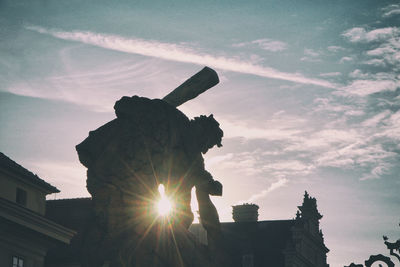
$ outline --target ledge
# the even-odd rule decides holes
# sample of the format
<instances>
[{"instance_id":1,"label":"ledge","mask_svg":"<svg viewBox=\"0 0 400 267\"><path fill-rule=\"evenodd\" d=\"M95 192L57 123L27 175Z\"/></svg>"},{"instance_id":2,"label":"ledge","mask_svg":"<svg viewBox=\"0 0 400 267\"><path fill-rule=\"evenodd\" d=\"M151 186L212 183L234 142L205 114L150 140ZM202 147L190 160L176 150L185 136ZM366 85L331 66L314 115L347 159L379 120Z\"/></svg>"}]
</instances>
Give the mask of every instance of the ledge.
<instances>
[{"instance_id":1,"label":"ledge","mask_svg":"<svg viewBox=\"0 0 400 267\"><path fill-rule=\"evenodd\" d=\"M69 244L71 239L76 233L76 232L47 219L44 217L17 204L0 197L0 217L26 228L44 235L60 242L67 244Z\"/></svg>"}]
</instances>

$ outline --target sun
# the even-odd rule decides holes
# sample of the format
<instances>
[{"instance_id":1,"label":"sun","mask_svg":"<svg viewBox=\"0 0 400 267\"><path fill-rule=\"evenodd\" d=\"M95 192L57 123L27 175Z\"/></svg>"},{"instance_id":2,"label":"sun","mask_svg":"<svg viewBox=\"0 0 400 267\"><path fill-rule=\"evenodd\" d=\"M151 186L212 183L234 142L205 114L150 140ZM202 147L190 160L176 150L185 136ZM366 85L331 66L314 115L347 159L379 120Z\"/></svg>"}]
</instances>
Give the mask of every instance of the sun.
<instances>
[{"instance_id":1,"label":"sun","mask_svg":"<svg viewBox=\"0 0 400 267\"><path fill-rule=\"evenodd\" d=\"M158 189L160 193L161 197L156 204L158 213L161 216L167 216L172 211L173 205L172 201L165 195L165 189L163 185L161 184L160 184Z\"/></svg>"}]
</instances>

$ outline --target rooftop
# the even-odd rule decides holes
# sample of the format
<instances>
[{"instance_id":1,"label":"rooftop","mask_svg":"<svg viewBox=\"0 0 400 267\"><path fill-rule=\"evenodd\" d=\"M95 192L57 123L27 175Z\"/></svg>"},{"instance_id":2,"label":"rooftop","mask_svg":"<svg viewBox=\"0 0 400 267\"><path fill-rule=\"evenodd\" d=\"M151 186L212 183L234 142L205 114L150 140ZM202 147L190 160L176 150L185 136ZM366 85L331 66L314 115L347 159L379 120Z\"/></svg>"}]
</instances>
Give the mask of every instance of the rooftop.
<instances>
[{"instance_id":1,"label":"rooftop","mask_svg":"<svg viewBox=\"0 0 400 267\"><path fill-rule=\"evenodd\" d=\"M0 169L4 169L14 174L28 182L41 187L49 193L56 193L60 192L60 190L46 182L38 176L20 165L8 157L4 154L0 152Z\"/></svg>"}]
</instances>

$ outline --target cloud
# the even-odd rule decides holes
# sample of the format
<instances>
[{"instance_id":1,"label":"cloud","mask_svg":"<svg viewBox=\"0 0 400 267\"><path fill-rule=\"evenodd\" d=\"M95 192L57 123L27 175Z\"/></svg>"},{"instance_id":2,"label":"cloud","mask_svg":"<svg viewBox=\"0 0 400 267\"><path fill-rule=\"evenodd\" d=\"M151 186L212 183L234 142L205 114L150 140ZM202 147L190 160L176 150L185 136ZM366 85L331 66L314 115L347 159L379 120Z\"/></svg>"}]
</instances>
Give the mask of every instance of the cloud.
<instances>
[{"instance_id":1,"label":"cloud","mask_svg":"<svg viewBox=\"0 0 400 267\"><path fill-rule=\"evenodd\" d=\"M380 164L372 169L370 173L364 175L360 180L367 180L374 179L378 179L384 174L388 173L390 169L392 166L391 164L383 162L380 163Z\"/></svg>"},{"instance_id":2,"label":"cloud","mask_svg":"<svg viewBox=\"0 0 400 267\"><path fill-rule=\"evenodd\" d=\"M256 45L261 49L273 52L283 51L287 49L288 46L287 43L281 41L273 40L266 38L262 39L254 40L250 42L244 42L231 45L234 47L244 47L249 46Z\"/></svg>"},{"instance_id":3,"label":"cloud","mask_svg":"<svg viewBox=\"0 0 400 267\"><path fill-rule=\"evenodd\" d=\"M380 67L385 67L386 65L385 61L382 59L370 59L372 60L367 60L362 62L363 64L375 66Z\"/></svg>"},{"instance_id":4,"label":"cloud","mask_svg":"<svg viewBox=\"0 0 400 267\"><path fill-rule=\"evenodd\" d=\"M346 31L342 35L346 37L350 42L357 43L359 42L368 44L370 42L370 49L367 48L366 52L360 55L366 57L366 60L361 61L363 64L370 65L377 67L385 67L392 64L393 69L397 71L399 70L400 60L400 28L396 27L379 28L371 31L367 31L363 28L357 27ZM341 61L342 64L347 57L343 57ZM379 45L377 46L376 42L379 42Z\"/></svg>"},{"instance_id":5,"label":"cloud","mask_svg":"<svg viewBox=\"0 0 400 267\"><path fill-rule=\"evenodd\" d=\"M360 107L356 105L356 103L349 104L345 104L328 98L317 98L313 101L316 105L313 109L314 112L327 112L335 114L337 116L341 114L344 114L348 116L360 116L365 114L363 107Z\"/></svg>"},{"instance_id":6,"label":"cloud","mask_svg":"<svg viewBox=\"0 0 400 267\"><path fill-rule=\"evenodd\" d=\"M335 77L340 76L343 74L340 72L330 72L328 73L323 73L319 74L319 76L324 77Z\"/></svg>"},{"instance_id":7,"label":"cloud","mask_svg":"<svg viewBox=\"0 0 400 267\"><path fill-rule=\"evenodd\" d=\"M312 49L304 49L304 54L305 56L300 59L301 61L312 62L321 62L321 59L317 58L319 57L321 53L316 51Z\"/></svg>"},{"instance_id":8,"label":"cloud","mask_svg":"<svg viewBox=\"0 0 400 267\"><path fill-rule=\"evenodd\" d=\"M283 172L290 173L294 172L298 174L308 174L315 167L309 164L306 164L300 161L296 160L282 160L278 162L269 163L261 167L265 171L279 171L280 175Z\"/></svg>"},{"instance_id":9,"label":"cloud","mask_svg":"<svg viewBox=\"0 0 400 267\"><path fill-rule=\"evenodd\" d=\"M359 69L355 69L355 70L350 73L349 72L349 77L354 78L360 78L364 79L370 77L370 74L369 73L365 73L363 72Z\"/></svg>"},{"instance_id":10,"label":"cloud","mask_svg":"<svg viewBox=\"0 0 400 267\"><path fill-rule=\"evenodd\" d=\"M259 39L261 40L257 40L253 41L253 43L258 44L261 49L274 52L286 50L288 45L285 43L280 41L276 41L268 39Z\"/></svg>"},{"instance_id":11,"label":"cloud","mask_svg":"<svg viewBox=\"0 0 400 267\"><path fill-rule=\"evenodd\" d=\"M320 53L315 51L311 49L304 49L304 54L308 56L314 57L318 57L320 54Z\"/></svg>"},{"instance_id":12,"label":"cloud","mask_svg":"<svg viewBox=\"0 0 400 267\"><path fill-rule=\"evenodd\" d=\"M388 116L383 120L382 121L381 131L375 134L376 137L384 137L394 141L394 143L398 143L400 140L400 111L396 111L398 112L393 113L389 116Z\"/></svg>"},{"instance_id":13,"label":"cloud","mask_svg":"<svg viewBox=\"0 0 400 267\"><path fill-rule=\"evenodd\" d=\"M260 177L305 177L321 168L329 167L355 171L360 173L359 178L363 179L373 172L375 176L387 174L393 169L390 164L383 165L395 161L398 156L392 143L396 143L400 138L400 113L393 113L389 110L384 110L378 113L374 111L378 107L372 107L370 103L357 99L368 95L374 91L392 89L393 75L380 73L373 75L367 74L368 80L355 80L346 90L358 89L343 95L333 95L317 98L314 101L312 114L319 114L328 120L323 119L317 122L313 122L316 118L310 114L304 114L300 117L296 116L290 116L284 112L278 112L262 124L258 122L253 124L230 121L223 121L220 126L229 134L227 138L238 137L245 138L246 142L255 142L259 148L245 153L234 153L229 156L231 162L222 162L218 164L218 168L234 170L236 174ZM358 77L364 75L359 69L352 74ZM379 170L378 166L385 166L385 172ZM365 82L362 87L358 82Z\"/></svg>"},{"instance_id":14,"label":"cloud","mask_svg":"<svg viewBox=\"0 0 400 267\"><path fill-rule=\"evenodd\" d=\"M321 59L309 57L305 56L306 57L301 57L300 60L306 62L321 62Z\"/></svg>"},{"instance_id":15,"label":"cloud","mask_svg":"<svg viewBox=\"0 0 400 267\"><path fill-rule=\"evenodd\" d=\"M341 146L344 144L348 144L357 142L361 137L355 130L343 130L331 128L332 129L324 129L302 137L297 138L297 140L292 140L292 144L285 147L285 151L309 151L314 153L317 152L329 151L333 147Z\"/></svg>"},{"instance_id":16,"label":"cloud","mask_svg":"<svg viewBox=\"0 0 400 267\"><path fill-rule=\"evenodd\" d=\"M397 78L389 79L382 79L378 78L375 80L356 80L352 81L349 85L345 86L338 91L337 94L342 95L349 95L366 96L375 93L385 91L394 91L400 87L400 82Z\"/></svg>"},{"instance_id":17,"label":"cloud","mask_svg":"<svg viewBox=\"0 0 400 267\"><path fill-rule=\"evenodd\" d=\"M395 27L389 27L377 29L371 31L367 31L363 28L359 27L355 27L346 31L341 35L345 37L351 42L367 42L380 41L385 40L394 36L395 35L399 34L400 30L399 28Z\"/></svg>"},{"instance_id":18,"label":"cloud","mask_svg":"<svg viewBox=\"0 0 400 267\"><path fill-rule=\"evenodd\" d=\"M327 50L331 52L336 52L345 50L345 48L338 46L331 46L327 47Z\"/></svg>"},{"instance_id":19,"label":"cloud","mask_svg":"<svg viewBox=\"0 0 400 267\"><path fill-rule=\"evenodd\" d=\"M389 17L397 15L400 15L400 5L398 4L392 4L382 9L383 13L384 11L383 17Z\"/></svg>"},{"instance_id":20,"label":"cloud","mask_svg":"<svg viewBox=\"0 0 400 267\"><path fill-rule=\"evenodd\" d=\"M209 66L218 69L242 73L255 75L263 77L277 79L299 83L308 84L331 88L337 87L330 82L324 80L309 78L297 73L285 73L269 67L254 64L248 61L242 61L237 59L198 53L194 50L182 45L131 38L130 39L115 35L94 33L90 32L74 31L70 32L53 30L35 26L27 26L26 29L49 35L61 39L75 41L104 48L123 52L136 54L168 60Z\"/></svg>"},{"instance_id":21,"label":"cloud","mask_svg":"<svg viewBox=\"0 0 400 267\"><path fill-rule=\"evenodd\" d=\"M398 33L398 35L392 38L390 38L383 43L378 47L370 50L365 53L369 56L381 58L379 59L375 59L376 61L374 62L382 62L382 64L387 63L384 65L388 64L393 65L396 70L400 69L399 68L398 66L400 63L400 33Z\"/></svg>"},{"instance_id":22,"label":"cloud","mask_svg":"<svg viewBox=\"0 0 400 267\"><path fill-rule=\"evenodd\" d=\"M232 159L234 155L233 153L226 153L228 154L217 156L215 156L210 158L206 158L205 161L205 165L208 167L210 167L218 164L222 162L227 161Z\"/></svg>"},{"instance_id":23,"label":"cloud","mask_svg":"<svg viewBox=\"0 0 400 267\"><path fill-rule=\"evenodd\" d=\"M288 179L284 178L280 178L279 180L273 183L266 189L261 191L260 193L254 194L248 198L249 199L243 201L239 201L238 204L248 203L252 203L259 199L263 198L269 194L267 193L269 193L279 188L284 186L288 183Z\"/></svg>"},{"instance_id":24,"label":"cloud","mask_svg":"<svg viewBox=\"0 0 400 267\"><path fill-rule=\"evenodd\" d=\"M339 63L343 64L342 63L353 61L353 58L352 57L344 56L346 57L342 57L339 62Z\"/></svg>"},{"instance_id":25,"label":"cloud","mask_svg":"<svg viewBox=\"0 0 400 267\"><path fill-rule=\"evenodd\" d=\"M369 56L381 56L389 53L393 53L396 52L394 48L390 46L384 45L377 48L368 51L365 53Z\"/></svg>"},{"instance_id":26,"label":"cloud","mask_svg":"<svg viewBox=\"0 0 400 267\"><path fill-rule=\"evenodd\" d=\"M301 132L301 128L305 126L306 120L303 118L298 116L288 115L282 113L278 113L273 115L270 119L266 120L262 123L258 122L257 125L251 125L238 121L229 120L225 119L219 120L222 128L224 129L224 133L226 133L226 138L240 137L248 139L254 139L277 140L283 140L294 137Z\"/></svg>"},{"instance_id":27,"label":"cloud","mask_svg":"<svg viewBox=\"0 0 400 267\"><path fill-rule=\"evenodd\" d=\"M379 113L376 115L362 122L362 126L367 127L377 127L378 124L382 122L382 120L386 118L390 115L390 111L386 110L386 111Z\"/></svg>"},{"instance_id":28,"label":"cloud","mask_svg":"<svg viewBox=\"0 0 400 267\"><path fill-rule=\"evenodd\" d=\"M383 148L381 144L374 144L372 139L366 140L359 139L358 141L354 142L347 142L331 150L327 150L323 153L319 154L315 159L316 165L322 167L322 166L329 167L335 167L347 169L359 167L363 169L372 169L384 163L391 158L395 157L396 155L394 152L387 151Z\"/></svg>"},{"instance_id":29,"label":"cloud","mask_svg":"<svg viewBox=\"0 0 400 267\"><path fill-rule=\"evenodd\" d=\"M178 79L171 78L167 71L168 67L158 60L153 58L140 60L121 59L117 59L113 61L108 61L104 64L97 64L91 67L90 70L76 68L75 66L79 65L79 58L74 58L67 55L63 55L69 63L73 63L73 68L66 67L65 75L57 75L41 78L40 77L26 81L22 81L16 82L8 86L7 90L12 93L20 95L50 99L55 99L69 102L84 106L98 112L111 112L114 104L116 95L129 95L133 93L138 93L138 90L142 90L146 96L150 96L161 97L157 90L167 87L165 81L175 80L176 85L180 82ZM153 66L157 66L156 70Z\"/></svg>"}]
</instances>

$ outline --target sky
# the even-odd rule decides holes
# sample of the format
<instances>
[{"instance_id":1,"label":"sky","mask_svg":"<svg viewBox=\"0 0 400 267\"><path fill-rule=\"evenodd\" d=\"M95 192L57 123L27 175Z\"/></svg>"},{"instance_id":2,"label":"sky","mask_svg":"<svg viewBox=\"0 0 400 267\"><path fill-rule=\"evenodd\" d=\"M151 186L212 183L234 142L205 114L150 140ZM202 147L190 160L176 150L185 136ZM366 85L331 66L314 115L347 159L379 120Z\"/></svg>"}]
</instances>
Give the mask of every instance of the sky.
<instances>
[{"instance_id":1,"label":"sky","mask_svg":"<svg viewBox=\"0 0 400 267\"><path fill-rule=\"evenodd\" d=\"M333 267L364 262L372 254L387 253L381 235L388 235L392 242L399 237L400 205L400 4L395 1L348 0L192 1L174 0L128 1L82 0L58 1L52 0L22 1L0 0L0 151L61 190L50 198L89 197L85 187L85 169L78 161L75 146L87 137L88 132L115 118L113 104L123 96L139 95L151 98L161 98L205 66L214 67L220 78L220 84L178 108L189 117L214 114L224 132L223 147L210 150L205 156L206 167L224 186L224 196L212 198L223 221L232 221L231 206L249 201L260 206L260 220L293 219L306 189L317 200L318 208L322 215L321 226L329 252L328 263Z\"/></svg>"}]
</instances>

